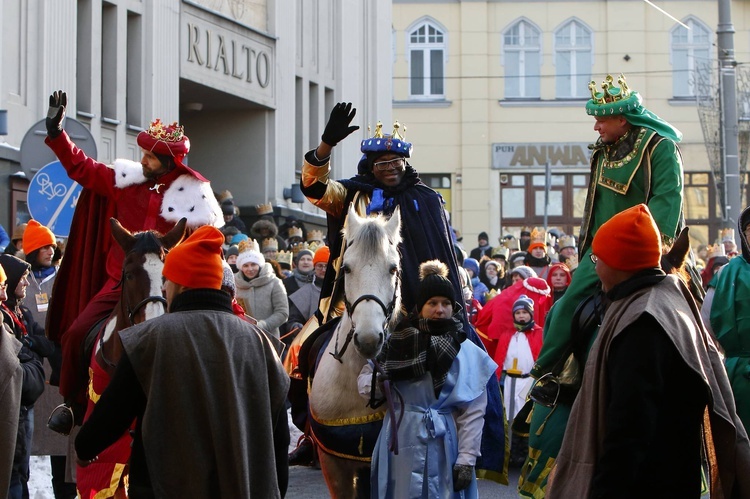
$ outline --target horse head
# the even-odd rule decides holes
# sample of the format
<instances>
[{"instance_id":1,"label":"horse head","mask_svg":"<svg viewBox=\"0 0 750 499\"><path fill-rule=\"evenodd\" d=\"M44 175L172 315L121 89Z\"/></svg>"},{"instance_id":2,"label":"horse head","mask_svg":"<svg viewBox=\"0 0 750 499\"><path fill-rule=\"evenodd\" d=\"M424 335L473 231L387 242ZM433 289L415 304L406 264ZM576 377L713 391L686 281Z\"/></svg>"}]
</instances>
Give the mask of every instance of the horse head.
<instances>
[{"instance_id":1,"label":"horse head","mask_svg":"<svg viewBox=\"0 0 750 499\"><path fill-rule=\"evenodd\" d=\"M115 218L110 218L112 236L125 253L122 270L120 308L117 319L125 322L126 327L164 314L166 306L162 293L162 280L161 273L166 252L177 244L184 236L187 221L184 217L167 234L162 235L155 231L146 231L133 234L123 227Z\"/></svg>"},{"instance_id":2,"label":"horse head","mask_svg":"<svg viewBox=\"0 0 750 499\"><path fill-rule=\"evenodd\" d=\"M399 281L400 273L400 257L398 246L401 241L400 229L401 217L399 207L388 220L382 216L362 218L350 206L346 226L343 231L346 246L341 267L341 274L344 279L346 314L351 322L351 338L357 352L365 359L373 358L379 354L389 326L396 319L400 305Z\"/></svg>"}]
</instances>

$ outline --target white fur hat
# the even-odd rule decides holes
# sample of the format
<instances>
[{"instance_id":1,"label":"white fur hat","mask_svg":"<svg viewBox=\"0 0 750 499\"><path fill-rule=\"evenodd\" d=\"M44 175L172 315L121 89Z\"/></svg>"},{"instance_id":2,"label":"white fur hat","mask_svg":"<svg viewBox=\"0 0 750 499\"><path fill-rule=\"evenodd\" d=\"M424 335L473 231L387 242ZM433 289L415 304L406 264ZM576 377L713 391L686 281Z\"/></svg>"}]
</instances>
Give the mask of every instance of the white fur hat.
<instances>
[{"instance_id":1,"label":"white fur hat","mask_svg":"<svg viewBox=\"0 0 750 499\"><path fill-rule=\"evenodd\" d=\"M245 263L256 263L259 267L263 267L265 263L265 259L262 253L258 251L254 250L248 250L240 253L237 258L236 263L237 268L240 270Z\"/></svg>"}]
</instances>

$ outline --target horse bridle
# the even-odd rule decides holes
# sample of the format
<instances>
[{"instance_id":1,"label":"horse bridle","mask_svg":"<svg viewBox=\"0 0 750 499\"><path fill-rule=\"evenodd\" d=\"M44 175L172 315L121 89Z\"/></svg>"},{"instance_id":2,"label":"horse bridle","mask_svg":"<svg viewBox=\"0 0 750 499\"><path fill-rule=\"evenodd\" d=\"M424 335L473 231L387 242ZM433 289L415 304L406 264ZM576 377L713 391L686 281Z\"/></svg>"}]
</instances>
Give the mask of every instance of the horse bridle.
<instances>
[{"instance_id":1,"label":"horse bridle","mask_svg":"<svg viewBox=\"0 0 750 499\"><path fill-rule=\"evenodd\" d=\"M166 311L168 306L166 299L163 296L151 295L138 302L131 310L129 303L126 303L126 311L130 327L136 325L135 317L140 311L143 308L150 303L161 303ZM117 289L119 287L124 287L125 275L125 269L123 268L120 281L115 285L113 289ZM123 296L123 299L127 300L126 296Z\"/></svg>"},{"instance_id":2,"label":"horse bridle","mask_svg":"<svg viewBox=\"0 0 750 499\"><path fill-rule=\"evenodd\" d=\"M352 340L355 329L355 325L353 319L353 313L357 305L365 301L373 301L379 305L383 311L385 316L383 323L383 330L385 331L392 317L397 299L401 276L400 269L396 274L396 283L392 297L388 305L385 305L380 298L372 294L363 295L357 298L354 303L350 303L344 290L344 302L347 313L350 319L351 325L349 332L348 332L341 350L338 349L338 327L336 330L336 336L334 346L334 352L329 353L342 364L343 362L342 358L349 345ZM341 276L335 280L340 281L343 288L345 274L342 268Z\"/></svg>"}]
</instances>

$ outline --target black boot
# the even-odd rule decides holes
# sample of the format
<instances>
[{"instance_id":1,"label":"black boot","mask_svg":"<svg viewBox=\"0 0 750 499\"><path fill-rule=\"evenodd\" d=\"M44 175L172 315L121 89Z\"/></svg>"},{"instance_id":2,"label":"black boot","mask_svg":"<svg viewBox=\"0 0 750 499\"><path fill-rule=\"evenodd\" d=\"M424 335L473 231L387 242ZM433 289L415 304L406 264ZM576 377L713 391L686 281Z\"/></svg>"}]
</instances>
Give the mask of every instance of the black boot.
<instances>
[{"instance_id":1,"label":"black boot","mask_svg":"<svg viewBox=\"0 0 750 499\"><path fill-rule=\"evenodd\" d=\"M315 460L313 443L312 443L311 439L304 435L302 435L299 440L296 449L291 452L288 457L290 466L313 466Z\"/></svg>"},{"instance_id":2,"label":"black boot","mask_svg":"<svg viewBox=\"0 0 750 499\"><path fill-rule=\"evenodd\" d=\"M48 428L53 431L66 436L70 434L75 424L75 416L69 403L63 403L56 407L51 414L47 423Z\"/></svg>"}]
</instances>

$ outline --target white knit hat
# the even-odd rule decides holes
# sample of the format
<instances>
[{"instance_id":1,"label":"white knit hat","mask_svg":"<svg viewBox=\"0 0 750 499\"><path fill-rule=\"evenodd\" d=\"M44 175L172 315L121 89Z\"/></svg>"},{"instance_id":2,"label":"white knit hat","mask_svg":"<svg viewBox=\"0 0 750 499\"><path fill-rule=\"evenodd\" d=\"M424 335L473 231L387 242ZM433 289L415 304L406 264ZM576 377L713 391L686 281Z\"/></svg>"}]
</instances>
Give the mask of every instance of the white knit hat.
<instances>
[{"instance_id":1,"label":"white knit hat","mask_svg":"<svg viewBox=\"0 0 750 499\"><path fill-rule=\"evenodd\" d=\"M249 263L256 263L259 267L263 267L265 263L265 259L262 253L258 251L254 250L242 251L237 257L236 264L237 269L241 269L244 264L249 262Z\"/></svg>"}]
</instances>

